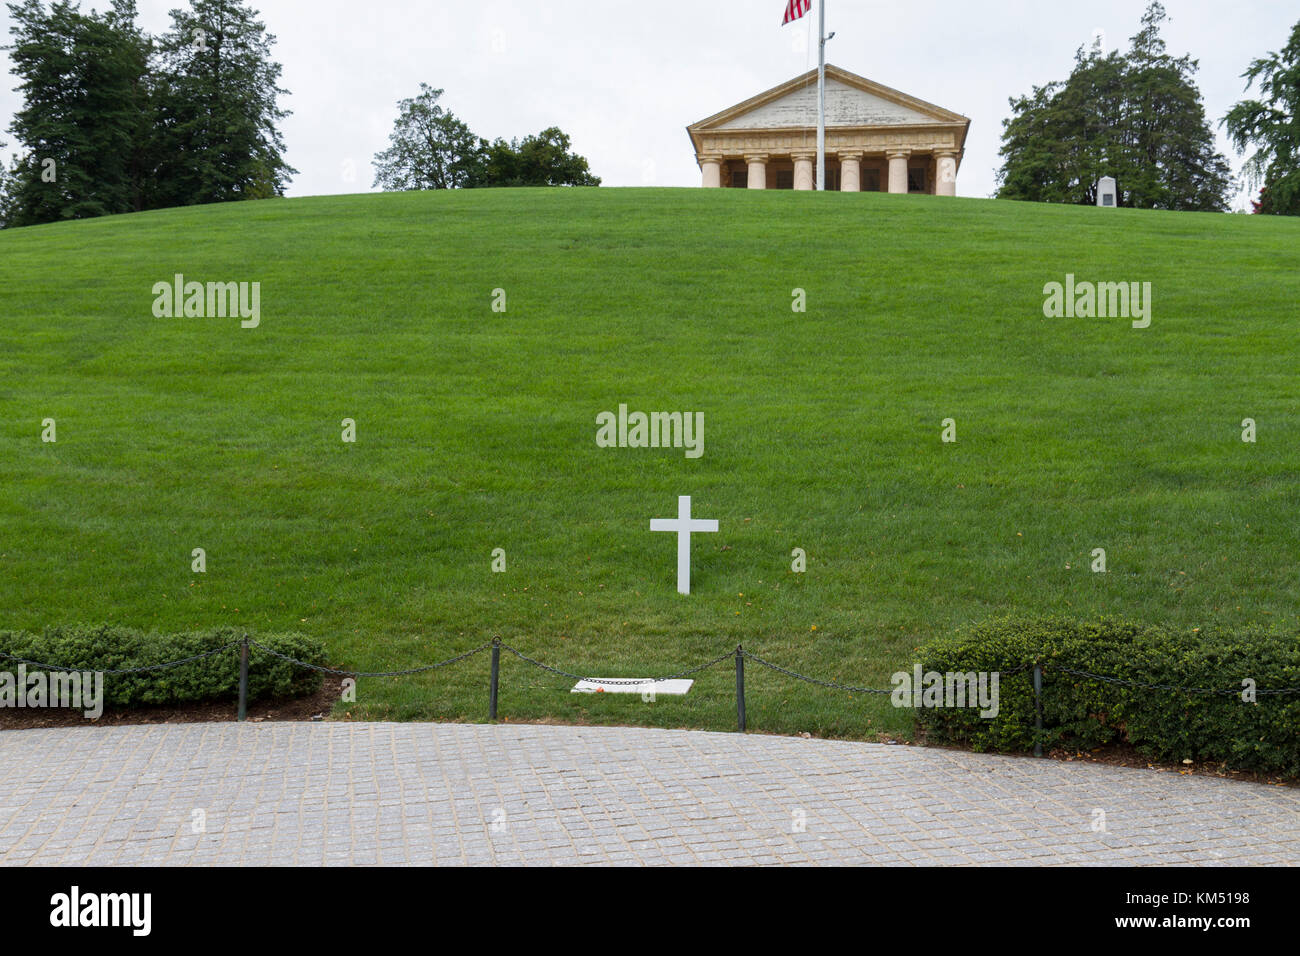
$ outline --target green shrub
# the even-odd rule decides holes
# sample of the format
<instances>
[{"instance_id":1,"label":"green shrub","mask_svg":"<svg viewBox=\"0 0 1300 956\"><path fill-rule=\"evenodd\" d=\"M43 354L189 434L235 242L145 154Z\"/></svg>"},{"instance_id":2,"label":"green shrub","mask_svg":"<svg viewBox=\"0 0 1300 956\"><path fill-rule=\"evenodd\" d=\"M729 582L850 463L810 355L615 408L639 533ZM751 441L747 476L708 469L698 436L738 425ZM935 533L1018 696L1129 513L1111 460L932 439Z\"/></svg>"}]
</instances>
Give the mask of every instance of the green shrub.
<instances>
[{"instance_id":1,"label":"green shrub","mask_svg":"<svg viewBox=\"0 0 1300 956\"><path fill-rule=\"evenodd\" d=\"M0 651L17 657L84 671L100 671L148 666L191 657L249 637L288 656L314 664L324 664L324 647L319 641L299 634L259 635L229 627L175 634L153 634L114 625L49 627L41 634L0 631ZM173 667L128 674L104 674L105 703L114 708L237 699L239 676L239 647L231 647L207 658ZM301 696L316 692L323 682L320 672L294 665L251 647L249 656L248 699ZM0 670L14 671L18 663L0 656Z\"/></svg>"},{"instance_id":2,"label":"green shrub","mask_svg":"<svg viewBox=\"0 0 1300 956\"><path fill-rule=\"evenodd\" d=\"M965 744L977 750L1027 750L1033 748L1035 710L1031 668L1008 674L1022 664L1042 663L1043 746L1085 750L1109 743L1127 742L1152 759L1220 762L1230 767L1300 777L1300 694L1259 694L1253 703L1242 701L1243 679L1252 679L1259 690L1300 687L1300 640L1255 628L1235 632L1201 631L1182 633L1163 627L1110 620L1095 621L1000 619L924 646L917 657L924 672L1001 671L998 716L982 720L975 709L917 709L917 721L932 741ZM1145 684L1225 691L1213 694L1123 685L1067 673L1065 668Z\"/></svg>"}]
</instances>

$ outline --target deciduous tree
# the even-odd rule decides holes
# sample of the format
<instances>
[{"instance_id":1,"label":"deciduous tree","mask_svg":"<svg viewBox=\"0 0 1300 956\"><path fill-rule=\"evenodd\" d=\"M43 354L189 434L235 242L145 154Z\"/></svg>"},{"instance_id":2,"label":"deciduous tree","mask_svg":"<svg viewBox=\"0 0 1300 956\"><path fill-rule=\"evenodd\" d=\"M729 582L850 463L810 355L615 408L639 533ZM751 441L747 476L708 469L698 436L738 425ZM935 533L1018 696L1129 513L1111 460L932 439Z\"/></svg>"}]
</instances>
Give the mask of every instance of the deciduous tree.
<instances>
[{"instance_id":1,"label":"deciduous tree","mask_svg":"<svg viewBox=\"0 0 1300 956\"><path fill-rule=\"evenodd\" d=\"M470 185L480 186L600 186L601 179L591 174L588 162L585 158L571 151L571 138L557 127L549 127L538 134L509 142L499 139L484 148L484 159L480 177Z\"/></svg>"},{"instance_id":2,"label":"deciduous tree","mask_svg":"<svg viewBox=\"0 0 1300 956\"><path fill-rule=\"evenodd\" d=\"M448 189L463 187L482 180L485 144L471 132L468 126L438 103L444 91L421 83L419 96L399 101L399 114L390 137L390 147L375 155L375 185L390 190Z\"/></svg>"}]
</instances>

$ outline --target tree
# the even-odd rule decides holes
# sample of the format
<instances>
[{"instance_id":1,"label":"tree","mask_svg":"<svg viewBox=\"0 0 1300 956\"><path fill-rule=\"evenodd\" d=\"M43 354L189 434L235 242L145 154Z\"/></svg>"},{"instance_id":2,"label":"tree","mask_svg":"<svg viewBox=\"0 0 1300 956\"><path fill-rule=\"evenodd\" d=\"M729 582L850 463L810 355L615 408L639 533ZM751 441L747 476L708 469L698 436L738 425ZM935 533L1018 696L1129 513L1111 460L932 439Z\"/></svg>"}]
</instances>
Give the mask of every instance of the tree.
<instances>
[{"instance_id":1,"label":"tree","mask_svg":"<svg viewBox=\"0 0 1300 956\"><path fill-rule=\"evenodd\" d=\"M534 136L528 136L523 141L498 139L489 146L485 144L481 175L470 185L481 186L600 186L601 179L590 174L588 160L570 151L571 141L567 134L554 126Z\"/></svg>"},{"instance_id":2,"label":"tree","mask_svg":"<svg viewBox=\"0 0 1300 956\"><path fill-rule=\"evenodd\" d=\"M297 172L283 159L284 145L278 123L290 114L278 106L278 97L289 93L277 85L283 68L270 57L276 39L241 0L191 0L190 10L171 10L172 30L159 39L160 70L154 96L156 123L153 145L156 206L173 206L282 196L290 178Z\"/></svg>"},{"instance_id":3,"label":"tree","mask_svg":"<svg viewBox=\"0 0 1300 956\"><path fill-rule=\"evenodd\" d=\"M1012 116L1004 122L999 197L1044 202L1095 204L1097 179L1107 174L1116 177L1121 205L1143 208L1224 211L1232 174L1226 161L1214 148L1214 140L1194 78L1198 63L1189 57L1175 58L1168 54L1159 29L1167 18L1162 4L1153 1L1148 8L1128 53L1103 55L1099 49L1077 52L1074 69L1067 80L1033 88L1029 96L1011 99Z\"/></svg>"},{"instance_id":4,"label":"tree","mask_svg":"<svg viewBox=\"0 0 1300 956\"><path fill-rule=\"evenodd\" d=\"M1029 96L1011 100L1014 117L1004 122L1002 155L1008 158L999 176L1002 183L1000 197L1042 202L1095 204L1098 170L1112 168L1109 158L1123 154L1121 127L1104 119L1121 107L1125 64L1119 55L1083 57L1081 52L1069 80L1034 88Z\"/></svg>"},{"instance_id":5,"label":"tree","mask_svg":"<svg viewBox=\"0 0 1300 956\"><path fill-rule=\"evenodd\" d=\"M0 229L9 227L12 223L12 207L13 184L12 175L9 168L4 162L0 155ZM0 154L5 148L7 144L0 140Z\"/></svg>"},{"instance_id":6,"label":"tree","mask_svg":"<svg viewBox=\"0 0 1300 956\"><path fill-rule=\"evenodd\" d=\"M390 137L390 147L375 155L375 185L387 190L444 189L507 186L598 186L601 180L590 173L587 159L570 152L571 138L554 126L521 141L498 139L491 143L474 135L467 125L437 102L445 91L420 83L420 95L398 102L399 114Z\"/></svg>"},{"instance_id":7,"label":"tree","mask_svg":"<svg viewBox=\"0 0 1300 956\"><path fill-rule=\"evenodd\" d=\"M8 46L24 99L9 128L24 148L11 172L7 190L7 222L13 226L124 212L143 207L144 198L144 153L147 123L143 108L146 97L149 43L135 26L135 0L114 0L111 12L83 14L75 3L59 0L47 11L39 0L9 4L14 42Z\"/></svg>"},{"instance_id":8,"label":"tree","mask_svg":"<svg viewBox=\"0 0 1300 956\"><path fill-rule=\"evenodd\" d=\"M1253 146L1256 150L1246 162L1246 173L1253 187L1262 187L1256 211L1267 214L1300 215L1300 23L1298 21L1284 50L1254 61L1243 75L1247 82L1246 90L1257 84L1263 99L1248 99L1236 104L1223 119L1230 139L1240 156Z\"/></svg>"},{"instance_id":9,"label":"tree","mask_svg":"<svg viewBox=\"0 0 1300 956\"><path fill-rule=\"evenodd\" d=\"M421 83L419 96L399 101L399 114L390 137L390 147L375 155L376 176L374 184L387 190L452 189L483 181L486 144L472 133L466 124L437 103L444 91Z\"/></svg>"}]
</instances>

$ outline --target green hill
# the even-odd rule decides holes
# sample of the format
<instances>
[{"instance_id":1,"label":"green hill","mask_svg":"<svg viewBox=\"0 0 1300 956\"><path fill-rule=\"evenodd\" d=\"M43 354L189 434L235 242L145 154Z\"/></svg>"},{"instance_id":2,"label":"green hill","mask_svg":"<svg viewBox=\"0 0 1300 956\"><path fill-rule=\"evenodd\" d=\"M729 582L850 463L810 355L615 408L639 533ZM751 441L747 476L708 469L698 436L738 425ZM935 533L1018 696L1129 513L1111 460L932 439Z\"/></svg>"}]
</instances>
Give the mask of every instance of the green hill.
<instances>
[{"instance_id":1,"label":"green hill","mask_svg":"<svg viewBox=\"0 0 1300 956\"><path fill-rule=\"evenodd\" d=\"M742 642L759 655L822 677L883 687L921 641L1006 611L1125 616L1191 627L1265 621L1296 628L1300 222L1269 217L1158 213L870 194L604 189L395 194L247 202L0 232L0 627L106 620L165 630L226 624L324 637L336 663L364 670L417 665L472 647L496 634L548 663L601 676L652 676L698 663ZM506 659L501 712L512 717L730 727L734 720L728 665L705 672L687 700L569 696L567 682ZM751 674L751 727L858 736L908 727L910 714L762 672ZM362 680L357 711L372 716L483 717L486 658L432 676ZM1139 330L1126 318L1044 318L1044 284L1078 280L1152 283L1152 324ZM705 451L597 447L596 415L629 410L703 412ZM185 280L260 283L260 324L242 329L239 318L154 317L154 284ZM693 595L675 594L675 537L647 529L686 493L721 532L694 536ZM807 573L791 572L792 548L807 550ZM207 573L191 572L192 549L206 549ZM1257 421L1258 443L1242 442L1242 419ZM1106 549L1107 574L1091 572L1094 548ZM491 573L492 549L505 549L507 572ZM356 420L356 443L341 442L342 419ZM43 419L56 419L57 442L41 442ZM807 312L792 312L792 289L806 291ZM956 443L939 440L946 418L956 420Z\"/></svg>"}]
</instances>

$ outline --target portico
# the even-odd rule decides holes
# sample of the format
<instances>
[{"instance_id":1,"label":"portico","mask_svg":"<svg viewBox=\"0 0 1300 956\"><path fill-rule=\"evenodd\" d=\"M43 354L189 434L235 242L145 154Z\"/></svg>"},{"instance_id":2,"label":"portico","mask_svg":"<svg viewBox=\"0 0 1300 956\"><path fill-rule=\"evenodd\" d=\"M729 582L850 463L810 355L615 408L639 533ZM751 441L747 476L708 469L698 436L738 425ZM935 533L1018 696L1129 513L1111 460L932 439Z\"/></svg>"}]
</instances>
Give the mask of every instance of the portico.
<instances>
[{"instance_id":1,"label":"portico","mask_svg":"<svg viewBox=\"0 0 1300 956\"><path fill-rule=\"evenodd\" d=\"M970 119L828 64L826 70L826 189L848 192L876 191L954 196ZM730 188L815 190L816 186L816 98L817 74L816 69L688 127L706 188Z\"/></svg>"}]
</instances>

